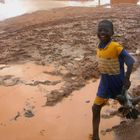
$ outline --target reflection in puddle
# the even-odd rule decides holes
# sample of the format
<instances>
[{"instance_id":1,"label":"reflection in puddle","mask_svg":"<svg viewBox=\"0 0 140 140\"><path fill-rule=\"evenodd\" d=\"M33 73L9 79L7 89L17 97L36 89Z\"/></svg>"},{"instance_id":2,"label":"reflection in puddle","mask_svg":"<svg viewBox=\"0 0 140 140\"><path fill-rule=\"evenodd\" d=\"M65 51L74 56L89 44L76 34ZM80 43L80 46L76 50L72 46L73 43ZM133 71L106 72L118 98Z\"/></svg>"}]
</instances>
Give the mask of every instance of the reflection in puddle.
<instances>
[{"instance_id":1,"label":"reflection in puddle","mask_svg":"<svg viewBox=\"0 0 140 140\"><path fill-rule=\"evenodd\" d=\"M55 8L65 7L70 6L89 7L95 7L101 5L117 4L122 3L129 3L140 4L140 0L123 0L123 2L120 0L101 0L83 1L57 1L41 0L37 1L31 0L27 0L21 1L23 0L5 0L5 3L0 3L0 20L1 20L12 17L20 15L27 13L28 13L40 10L49 10ZM110 6L108 6L104 8L110 8Z\"/></svg>"}]
</instances>

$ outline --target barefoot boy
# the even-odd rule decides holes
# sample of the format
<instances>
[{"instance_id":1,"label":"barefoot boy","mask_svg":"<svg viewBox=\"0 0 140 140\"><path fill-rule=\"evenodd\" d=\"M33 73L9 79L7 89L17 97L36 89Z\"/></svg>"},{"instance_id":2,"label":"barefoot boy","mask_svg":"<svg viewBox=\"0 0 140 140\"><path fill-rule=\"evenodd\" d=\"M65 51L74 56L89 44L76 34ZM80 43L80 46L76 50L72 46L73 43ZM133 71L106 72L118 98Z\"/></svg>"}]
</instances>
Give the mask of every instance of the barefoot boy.
<instances>
[{"instance_id":1,"label":"barefoot boy","mask_svg":"<svg viewBox=\"0 0 140 140\"><path fill-rule=\"evenodd\" d=\"M114 33L113 29L113 25L111 21L107 20L102 20L104 21L99 22L97 34L100 42L99 43L97 50L98 67L101 74L100 84L99 85L96 98L92 107L93 117L93 135L92 140L99 140L99 132L100 114L101 108L105 105L109 98L115 99L117 95L121 94L122 88L128 89L130 86L130 76L132 71L134 60L128 53L119 43L112 41L112 38L111 38ZM124 68L124 63L125 63L127 67L126 74Z\"/></svg>"}]
</instances>

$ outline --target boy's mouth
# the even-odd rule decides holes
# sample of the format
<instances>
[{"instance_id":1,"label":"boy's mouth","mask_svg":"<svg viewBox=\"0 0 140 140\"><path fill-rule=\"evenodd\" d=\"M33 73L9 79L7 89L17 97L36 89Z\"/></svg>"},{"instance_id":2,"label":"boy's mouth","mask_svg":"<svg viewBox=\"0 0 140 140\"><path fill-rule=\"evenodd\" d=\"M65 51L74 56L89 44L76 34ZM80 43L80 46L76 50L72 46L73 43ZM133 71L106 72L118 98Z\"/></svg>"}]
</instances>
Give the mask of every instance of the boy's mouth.
<instances>
[{"instance_id":1,"label":"boy's mouth","mask_svg":"<svg viewBox=\"0 0 140 140\"><path fill-rule=\"evenodd\" d=\"M107 36L104 35L100 35L100 37L105 38Z\"/></svg>"},{"instance_id":2,"label":"boy's mouth","mask_svg":"<svg viewBox=\"0 0 140 140\"><path fill-rule=\"evenodd\" d=\"M102 40L106 39L106 36L105 35L100 35L100 39L104 39Z\"/></svg>"}]
</instances>

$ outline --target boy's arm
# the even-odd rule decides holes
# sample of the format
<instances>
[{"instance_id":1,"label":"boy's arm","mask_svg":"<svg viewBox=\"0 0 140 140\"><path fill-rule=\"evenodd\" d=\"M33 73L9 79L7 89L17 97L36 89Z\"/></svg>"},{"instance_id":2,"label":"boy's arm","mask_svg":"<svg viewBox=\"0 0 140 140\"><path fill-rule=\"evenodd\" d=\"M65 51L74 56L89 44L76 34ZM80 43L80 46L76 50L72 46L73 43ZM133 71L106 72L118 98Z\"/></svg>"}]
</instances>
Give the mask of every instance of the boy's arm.
<instances>
[{"instance_id":1,"label":"boy's arm","mask_svg":"<svg viewBox=\"0 0 140 140\"><path fill-rule=\"evenodd\" d=\"M130 78L131 72L132 74L133 65L135 61L132 57L126 50L122 50L121 55L123 56L124 60L125 63L127 67L125 75L124 83L124 87L125 89L129 89L130 85L131 85Z\"/></svg>"},{"instance_id":2,"label":"boy's arm","mask_svg":"<svg viewBox=\"0 0 140 140\"><path fill-rule=\"evenodd\" d=\"M125 89L129 89L130 85L131 85L131 82L130 82L130 76L132 72L132 69L133 69L133 64L134 62L132 63L132 62L129 64L128 65L126 64L127 65L127 69L125 74L125 79L124 79L124 87ZM124 58L127 59L127 58ZM127 60L126 61L127 61ZM125 62L126 63L126 62Z\"/></svg>"}]
</instances>

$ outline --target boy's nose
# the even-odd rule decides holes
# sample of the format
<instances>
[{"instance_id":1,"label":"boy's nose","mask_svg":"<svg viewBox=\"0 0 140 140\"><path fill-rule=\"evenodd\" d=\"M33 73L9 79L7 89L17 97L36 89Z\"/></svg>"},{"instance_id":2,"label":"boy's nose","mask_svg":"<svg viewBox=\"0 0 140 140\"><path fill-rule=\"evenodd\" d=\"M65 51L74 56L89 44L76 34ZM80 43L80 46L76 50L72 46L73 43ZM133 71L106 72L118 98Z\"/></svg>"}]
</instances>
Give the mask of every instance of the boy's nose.
<instances>
[{"instance_id":1,"label":"boy's nose","mask_svg":"<svg viewBox=\"0 0 140 140\"><path fill-rule=\"evenodd\" d=\"M105 35L105 31L103 29L102 31L101 29L100 34Z\"/></svg>"}]
</instances>

